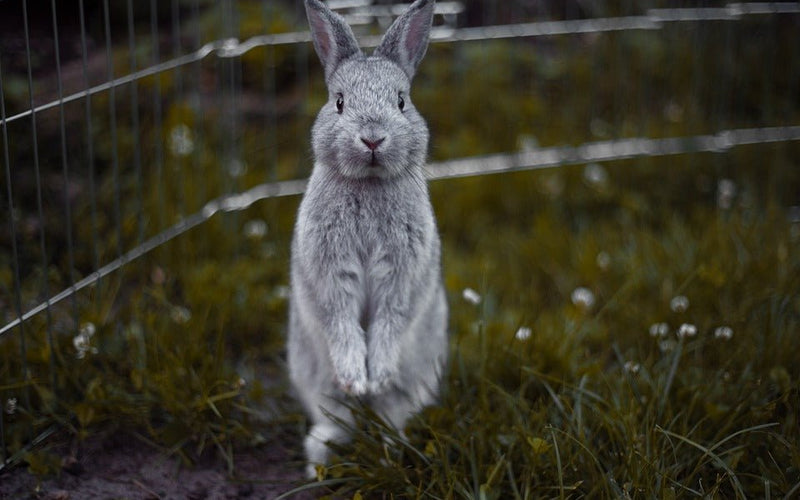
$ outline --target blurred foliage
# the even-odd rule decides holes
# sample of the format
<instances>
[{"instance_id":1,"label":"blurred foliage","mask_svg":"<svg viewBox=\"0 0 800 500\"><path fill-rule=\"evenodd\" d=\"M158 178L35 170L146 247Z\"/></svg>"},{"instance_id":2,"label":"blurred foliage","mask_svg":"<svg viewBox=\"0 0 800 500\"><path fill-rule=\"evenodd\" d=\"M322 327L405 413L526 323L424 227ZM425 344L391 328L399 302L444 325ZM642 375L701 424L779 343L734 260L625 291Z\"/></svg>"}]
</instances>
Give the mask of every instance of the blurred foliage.
<instances>
[{"instance_id":1,"label":"blurred foliage","mask_svg":"<svg viewBox=\"0 0 800 500\"><path fill-rule=\"evenodd\" d=\"M354 443L343 447L318 488L332 495L453 498L760 496L796 494L800 483L799 402L800 232L798 143L740 147L726 152L634 160L434 182L430 186L443 240L445 278L451 305L452 360L441 405L427 410L387 449L381 420L360 407ZM37 436L78 438L125 429L189 462L208 449L216 449L233 469L233 448L302 434L304 420L288 395L282 358L290 239L298 197L262 201L241 212L218 214L0 338L0 396L5 454L37 474L57 473L60 465L48 447L25 448ZM3 228L14 222L18 263L13 267L10 233L0 232L0 309L4 323L36 304L219 197L266 181L302 178L310 171L309 127L325 96L321 69L309 45L253 49L239 59L208 59L124 86L65 107L68 173L64 177L57 110L37 114L38 145L30 143L31 122L18 120L7 127L15 213L0 213ZM659 30L453 44L433 44L415 82L414 100L430 124L432 160L634 136L661 137L714 133L727 128L799 124L797 18L764 16L735 22L665 25ZM238 38L303 29L295 14L278 3L239 2L236 29L222 23L217 9L204 10L181 28L198 35L192 48L235 31ZM157 43L141 34L134 51L139 68L190 42ZM7 74L4 58L3 89L9 112L26 108L27 84L18 73ZM130 46L121 39L113 47L115 74L128 73ZM468 287L481 295L477 306L461 297ZM677 336L684 323L697 329L694 336ZM38 159L40 180L31 167Z\"/></svg>"}]
</instances>

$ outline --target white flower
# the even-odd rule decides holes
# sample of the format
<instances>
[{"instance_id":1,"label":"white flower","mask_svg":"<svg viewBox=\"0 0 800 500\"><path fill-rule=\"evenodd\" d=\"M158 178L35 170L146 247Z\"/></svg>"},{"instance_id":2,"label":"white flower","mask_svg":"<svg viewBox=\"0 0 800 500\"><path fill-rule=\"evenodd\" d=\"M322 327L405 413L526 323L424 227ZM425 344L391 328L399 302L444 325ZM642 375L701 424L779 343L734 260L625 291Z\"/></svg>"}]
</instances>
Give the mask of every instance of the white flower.
<instances>
[{"instance_id":1,"label":"white flower","mask_svg":"<svg viewBox=\"0 0 800 500\"><path fill-rule=\"evenodd\" d=\"M268 228L267 224L264 220L258 219L254 219L245 223L243 230L246 237L250 238L255 240L263 238L268 232Z\"/></svg>"},{"instance_id":2,"label":"white flower","mask_svg":"<svg viewBox=\"0 0 800 500\"><path fill-rule=\"evenodd\" d=\"M96 332L96 328L94 324L89 322L82 325L79 331L79 334L91 339Z\"/></svg>"},{"instance_id":3,"label":"white flower","mask_svg":"<svg viewBox=\"0 0 800 500\"><path fill-rule=\"evenodd\" d=\"M591 163L586 166L584 170L584 178L587 184L598 187L604 186L608 180L608 175L606 169L598 163Z\"/></svg>"},{"instance_id":4,"label":"white flower","mask_svg":"<svg viewBox=\"0 0 800 500\"><path fill-rule=\"evenodd\" d=\"M640 366L639 364L632 361L627 361L624 365L624 370L629 373L635 374L639 372L640 370Z\"/></svg>"},{"instance_id":5,"label":"white flower","mask_svg":"<svg viewBox=\"0 0 800 500\"><path fill-rule=\"evenodd\" d=\"M719 339L727 340L731 339L733 335L733 331L731 327L727 326L721 326L716 328L714 332L714 338Z\"/></svg>"},{"instance_id":6,"label":"white flower","mask_svg":"<svg viewBox=\"0 0 800 500\"><path fill-rule=\"evenodd\" d=\"M176 323L183 324L187 323L192 317L191 311L185 307L181 306L177 306L172 308L170 312L170 316L172 320Z\"/></svg>"},{"instance_id":7,"label":"white flower","mask_svg":"<svg viewBox=\"0 0 800 500\"><path fill-rule=\"evenodd\" d=\"M234 159L230 161L227 167L228 174L234 178L240 178L246 173L247 169L247 164L239 159Z\"/></svg>"},{"instance_id":8,"label":"white flower","mask_svg":"<svg viewBox=\"0 0 800 500\"><path fill-rule=\"evenodd\" d=\"M582 308L586 309L590 309L594 305L595 301L595 297L592 291L587 288L583 287L579 287L572 291L571 300L573 304Z\"/></svg>"},{"instance_id":9,"label":"white flower","mask_svg":"<svg viewBox=\"0 0 800 500\"><path fill-rule=\"evenodd\" d=\"M685 296L679 295L672 298L670 302L670 307L672 311L677 312L684 312L688 309L689 305L689 299Z\"/></svg>"},{"instance_id":10,"label":"white flower","mask_svg":"<svg viewBox=\"0 0 800 500\"><path fill-rule=\"evenodd\" d=\"M474 305L479 305L482 299L480 294L471 288L465 288L462 293L462 297L468 302Z\"/></svg>"},{"instance_id":11,"label":"white flower","mask_svg":"<svg viewBox=\"0 0 800 500\"><path fill-rule=\"evenodd\" d=\"M192 131L186 124L179 124L170 131L169 144L169 148L172 153L177 156L187 156L194 151L194 140Z\"/></svg>"},{"instance_id":12,"label":"white flower","mask_svg":"<svg viewBox=\"0 0 800 500\"><path fill-rule=\"evenodd\" d=\"M515 335L516 339L522 341L526 340L530 338L532 334L532 330L530 328L526 327L520 327L517 331Z\"/></svg>"},{"instance_id":13,"label":"white flower","mask_svg":"<svg viewBox=\"0 0 800 500\"><path fill-rule=\"evenodd\" d=\"M528 135L522 135L518 137L518 144L520 149L524 152L532 152L537 150L540 148L538 140L534 136Z\"/></svg>"},{"instance_id":14,"label":"white flower","mask_svg":"<svg viewBox=\"0 0 800 500\"><path fill-rule=\"evenodd\" d=\"M13 397L7 399L5 406L5 411L8 415L12 415L16 412L17 406L17 398Z\"/></svg>"},{"instance_id":15,"label":"white flower","mask_svg":"<svg viewBox=\"0 0 800 500\"><path fill-rule=\"evenodd\" d=\"M733 200L737 192L737 185L730 179L722 179L718 181L717 190L717 203L718 207L725 210L730 209L733 203Z\"/></svg>"},{"instance_id":16,"label":"white flower","mask_svg":"<svg viewBox=\"0 0 800 500\"><path fill-rule=\"evenodd\" d=\"M653 337L662 337L666 336L669 332L669 324L662 322L660 323L655 323L650 326L649 330L649 334Z\"/></svg>"},{"instance_id":17,"label":"white flower","mask_svg":"<svg viewBox=\"0 0 800 500\"><path fill-rule=\"evenodd\" d=\"M94 354L98 352L97 348L93 347L91 344L91 339L95 333L96 329L93 323L89 322L81 326L78 334L73 339L73 345L76 350L76 357L79 359L83 359L86 355L88 353Z\"/></svg>"},{"instance_id":18,"label":"white flower","mask_svg":"<svg viewBox=\"0 0 800 500\"><path fill-rule=\"evenodd\" d=\"M611 257L606 251L602 251L596 255L596 263L601 270L607 270L611 263Z\"/></svg>"},{"instance_id":19,"label":"white flower","mask_svg":"<svg viewBox=\"0 0 800 500\"><path fill-rule=\"evenodd\" d=\"M679 338L694 337L697 333L697 329L695 325L687 323L683 323L679 328L676 334Z\"/></svg>"},{"instance_id":20,"label":"white flower","mask_svg":"<svg viewBox=\"0 0 800 500\"><path fill-rule=\"evenodd\" d=\"M290 297L291 291L290 287L286 285L277 285L274 290L274 295L278 298L284 300L288 299Z\"/></svg>"}]
</instances>

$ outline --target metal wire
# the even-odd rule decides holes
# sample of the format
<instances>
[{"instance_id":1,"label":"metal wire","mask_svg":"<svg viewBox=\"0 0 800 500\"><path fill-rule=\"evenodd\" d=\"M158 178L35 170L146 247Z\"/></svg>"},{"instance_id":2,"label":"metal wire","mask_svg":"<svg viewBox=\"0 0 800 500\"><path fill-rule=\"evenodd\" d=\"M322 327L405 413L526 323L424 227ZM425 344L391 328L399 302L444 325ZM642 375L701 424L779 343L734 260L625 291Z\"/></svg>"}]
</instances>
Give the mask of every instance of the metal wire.
<instances>
[{"instance_id":1,"label":"metal wire","mask_svg":"<svg viewBox=\"0 0 800 500\"><path fill-rule=\"evenodd\" d=\"M136 199L137 243L141 243L144 237L143 206L143 176L142 169L140 128L139 105L139 95L138 84L135 79L131 84L130 91L130 97L131 131L133 138L133 166L135 174L136 190ZM135 44L135 30L133 20L134 15L133 8L133 0L127 0L126 4L127 10L128 50L130 72L135 73L137 66Z\"/></svg>"},{"instance_id":2,"label":"metal wire","mask_svg":"<svg viewBox=\"0 0 800 500\"><path fill-rule=\"evenodd\" d=\"M36 114L30 115L33 160L33 164L35 176L37 213L40 220L44 220L44 215L42 199L42 188L39 155L39 147ZM23 0L23 20L26 43L27 79L30 105L33 106L34 92L31 58L30 36L27 7L27 1ZM48 277L48 268L46 246L45 224L41 223L39 229L39 239L42 264L42 275L41 292L44 297L49 296ZM25 335L20 332L20 352L24 378L30 376L27 363L27 348ZM43 310L46 314L47 334L51 336L52 324L50 306L49 302L45 301ZM30 407L30 390L26 388L23 396L26 407Z\"/></svg>"},{"instance_id":3,"label":"metal wire","mask_svg":"<svg viewBox=\"0 0 800 500\"><path fill-rule=\"evenodd\" d=\"M164 156L164 152L163 143L160 139L163 133L163 124L162 91L160 78L156 78L154 83L152 97L152 104L154 116L154 120L153 135L155 139L153 143L156 149L155 154L155 176L157 184L156 189L157 190L158 206L157 215L159 228L164 227L165 201ZM151 0L150 5L150 27L151 37L153 41L152 68L162 66L160 59L160 53L158 31L157 0ZM156 74L160 72L155 72L151 74Z\"/></svg>"},{"instance_id":4,"label":"metal wire","mask_svg":"<svg viewBox=\"0 0 800 500\"><path fill-rule=\"evenodd\" d=\"M549 21L456 29L444 27L434 29L431 35L432 43L445 43L527 37L566 35L636 30L658 30L666 23L685 22L736 21L748 16L777 14L800 13L800 2L771 2L767 3L732 3L723 8L649 9L646 15L558 21ZM65 104L147 77L200 61L210 55L225 58L239 57L257 47L288 45L311 42L310 33L305 31L255 36L241 42L235 38L225 38L207 43L194 52L162 62L155 62L149 67L118 78L111 78L106 82L64 97ZM10 123L58 106L60 102L56 100L29 109L6 118L4 122ZM376 35L360 38L360 43L366 47L376 46L380 40ZM156 0L151 0L154 12Z\"/></svg>"},{"instance_id":5,"label":"metal wire","mask_svg":"<svg viewBox=\"0 0 800 500\"><path fill-rule=\"evenodd\" d=\"M2 130L2 139L4 167L4 171L6 183L6 192L8 200L8 212L12 215L9 219L9 225L11 245L11 263L13 272L14 288L14 304L18 316L22 317L22 307L20 277L19 272L17 243L16 236L16 224L13 216L15 209L11 179L11 174L7 125L3 121L0 127ZM4 419L3 412L0 410L0 457L4 462L6 459L6 454L4 424ZM5 118L6 114L5 103L5 95L3 85L2 61L0 58L0 119ZM19 327L20 336L24 337L24 326L20 322Z\"/></svg>"},{"instance_id":6,"label":"metal wire","mask_svg":"<svg viewBox=\"0 0 800 500\"><path fill-rule=\"evenodd\" d=\"M598 163L633 159L639 157L659 157L695 153L721 153L740 146L779 142L800 141L800 126L754 128L724 130L714 134L653 139L649 138L632 138L588 143L575 147L560 147L544 148L510 154L500 154L466 158L430 164L426 167L430 180L437 180L566 166L585 163ZM206 221L217 214L242 211L261 200L303 194L307 180L294 180L261 184L243 192L220 197L207 203L202 210L187 217L106 265L0 328L0 337L20 324L79 291L94 284L123 266Z\"/></svg>"},{"instance_id":7,"label":"metal wire","mask_svg":"<svg viewBox=\"0 0 800 500\"><path fill-rule=\"evenodd\" d=\"M86 127L86 144L89 186L90 210L90 230L92 242L92 256L93 268L97 269L100 265L98 249L98 228L97 205L94 162L95 158L93 135L92 114L92 95L86 95L84 101L84 120ZM81 41L81 52L82 74L86 88L90 86L88 67L88 55L84 8L84 0L79 0L79 10ZM62 104L65 102L62 95Z\"/></svg>"},{"instance_id":8,"label":"metal wire","mask_svg":"<svg viewBox=\"0 0 800 500\"><path fill-rule=\"evenodd\" d=\"M59 107L59 123L62 169L62 173L64 184L64 219L67 244L67 279L70 284L74 282L74 248L72 234L72 221L69 191L69 170L64 106L62 101ZM63 96L61 63L60 54L56 4L55 0L51 0L51 8L54 38L54 51L56 67L57 87L58 100L61 101ZM47 336L48 346L50 353L49 359L51 380L51 386L54 391L57 387L57 372L55 368L56 353L52 329L48 323ZM72 305L73 318L77 321L78 315L77 297L73 296Z\"/></svg>"},{"instance_id":9,"label":"metal wire","mask_svg":"<svg viewBox=\"0 0 800 500\"><path fill-rule=\"evenodd\" d=\"M119 157L119 150L117 125L116 94L116 85L112 85L109 89L109 96L108 103L109 109L110 129L112 153L112 174L115 194L114 198L113 213L113 219L116 230L117 248L117 255L121 255L123 247L122 214L121 211L121 193ZM103 10L106 44L106 53L107 75L109 81L114 81L114 71L112 55L111 26L108 0L103 0Z\"/></svg>"}]
</instances>

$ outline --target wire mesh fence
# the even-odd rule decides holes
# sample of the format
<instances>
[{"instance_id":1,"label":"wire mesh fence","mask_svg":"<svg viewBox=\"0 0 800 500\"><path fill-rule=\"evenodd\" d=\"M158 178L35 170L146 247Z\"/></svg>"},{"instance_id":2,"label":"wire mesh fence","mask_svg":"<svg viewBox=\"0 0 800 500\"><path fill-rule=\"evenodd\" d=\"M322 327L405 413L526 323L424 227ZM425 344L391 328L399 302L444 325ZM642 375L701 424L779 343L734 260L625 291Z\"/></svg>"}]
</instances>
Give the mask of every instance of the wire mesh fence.
<instances>
[{"instance_id":1,"label":"wire mesh fence","mask_svg":"<svg viewBox=\"0 0 800 500\"><path fill-rule=\"evenodd\" d=\"M81 421L89 417L61 401L85 397L88 390L72 391L64 367L92 352L95 323L107 324L108 335L127 338L134 334L115 316L135 288L165 281L163 268L177 269L213 258L230 264L245 251L247 237L265 232L264 222L241 215L263 200L301 194L311 165L308 138L311 122L323 99L322 79L304 27L302 3L192 0L31 2L3 2L0 54L0 112L4 175L0 268L0 355L2 359L0 433L4 465L60 425L54 417L66 408ZM720 168L735 147L769 143L790 144L800 139L799 3L708 3L676 7L663 2L518 2L442 2L438 4L431 52L417 83L418 105L431 124L433 140L429 173L432 180L582 164L713 153L712 168ZM403 6L354 1L333 3L355 27L365 47L376 45L376 26L384 26ZM271 207L266 225L290 224L293 213ZM286 249L268 248L263 255L285 264ZM790 146L775 154L792 157Z\"/></svg>"}]
</instances>

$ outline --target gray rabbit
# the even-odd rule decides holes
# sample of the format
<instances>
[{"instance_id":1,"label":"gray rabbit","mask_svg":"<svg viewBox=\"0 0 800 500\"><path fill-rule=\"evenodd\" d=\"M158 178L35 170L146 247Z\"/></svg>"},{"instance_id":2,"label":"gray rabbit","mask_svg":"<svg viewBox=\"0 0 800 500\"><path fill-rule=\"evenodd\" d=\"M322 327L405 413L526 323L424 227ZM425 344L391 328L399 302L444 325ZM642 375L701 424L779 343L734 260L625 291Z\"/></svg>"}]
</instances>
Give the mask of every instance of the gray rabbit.
<instances>
[{"instance_id":1,"label":"gray rabbit","mask_svg":"<svg viewBox=\"0 0 800 500\"><path fill-rule=\"evenodd\" d=\"M436 400L447 355L447 304L440 269L440 243L424 173L429 133L424 120L415 109L410 96L410 82L426 51L433 17L434 0L417 0L393 23L372 56L363 55L347 22L318 0L304 0L314 45L323 66L330 98L319 113L311 133L315 165L297 217L292 246L288 352L290 379L313 424L305 441L309 477L315 476L315 464L325 464L330 453L325 442L345 442L350 436L335 420L350 424L354 419L344 402L346 394L360 398L400 432L409 416Z\"/></svg>"}]
</instances>

